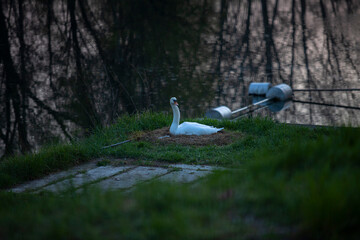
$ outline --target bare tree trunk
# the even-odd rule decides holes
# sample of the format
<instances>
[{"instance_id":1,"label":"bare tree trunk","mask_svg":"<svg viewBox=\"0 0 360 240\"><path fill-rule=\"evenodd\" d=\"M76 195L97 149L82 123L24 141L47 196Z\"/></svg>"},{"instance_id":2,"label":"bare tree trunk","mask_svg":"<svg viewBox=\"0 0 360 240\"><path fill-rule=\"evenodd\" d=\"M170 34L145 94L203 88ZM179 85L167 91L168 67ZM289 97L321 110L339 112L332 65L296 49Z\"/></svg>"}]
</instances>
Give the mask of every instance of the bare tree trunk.
<instances>
[{"instance_id":1,"label":"bare tree trunk","mask_svg":"<svg viewBox=\"0 0 360 240\"><path fill-rule=\"evenodd\" d=\"M28 98L27 94L28 84L28 78L26 68L26 46L24 38L24 23L23 0L19 0L18 3L19 12L18 27L18 34L20 46L20 73L21 75L19 85L21 93L21 107L20 105L21 112L21 116L19 120L18 128L19 134L23 136L22 138L18 137L23 140L23 151L30 151L31 147L27 139L27 125L26 120L27 116L26 112L28 108Z\"/></svg>"},{"instance_id":2,"label":"bare tree trunk","mask_svg":"<svg viewBox=\"0 0 360 240\"><path fill-rule=\"evenodd\" d=\"M269 23L268 14L267 4L267 0L263 0L261 1L262 5L262 11L263 19L264 33L265 47L266 47L265 51L266 61L266 73L267 81L271 83L272 83L273 78L272 69L273 69L272 62L272 57L271 48L273 44L272 41L272 31L271 27Z\"/></svg>"},{"instance_id":3,"label":"bare tree trunk","mask_svg":"<svg viewBox=\"0 0 360 240\"><path fill-rule=\"evenodd\" d=\"M303 48L304 58L307 75L308 88L311 89L312 78L309 66L309 63L307 51L308 47L307 48L306 25L305 19L306 11L306 4L305 0L301 0L301 18L302 32L302 36ZM312 118L312 108L311 104L309 104L309 109L310 123L311 125L313 121ZM311 102L312 97L312 93L310 91L309 94L309 98Z\"/></svg>"},{"instance_id":4,"label":"bare tree trunk","mask_svg":"<svg viewBox=\"0 0 360 240\"><path fill-rule=\"evenodd\" d=\"M294 0L292 0L292 7L291 11L292 15L291 19L292 29L292 40L291 57L291 61L290 78L289 76L290 83L290 87L293 87L293 81L294 67L295 55L295 51L296 45L295 47L296 41L296 24L295 17L296 1Z\"/></svg>"},{"instance_id":5,"label":"bare tree trunk","mask_svg":"<svg viewBox=\"0 0 360 240\"><path fill-rule=\"evenodd\" d=\"M240 86L240 80L242 84L244 81L244 68L245 62L247 58L251 59L250 54L250 21L252 13L251 11L252 5L252 1L250 0L248 0L248 7L246 24L246 28L244 34L242 38L241 48L243 48L244 45L246 45L246 47L240 66L239 84ZM246 95L247 89L247 85L246 87L243 83L242 90L242 94L243 96ZM238 88L239 86L238 85L235 89L235 94L237 95ZM250 61L250 67L252 67L251 64L251 60Z\"/></svg>"},{"instance_id":6,"label":"bare tree trunk","mask_svg":"<svg viewBox=\"0 0 360 240\"><path fill-rule=\"evenodd\" d=\"M9 118L11 113L11 105L12 105L15 117L15 121L17 125L20 149L22 152L26 152L30 150L30 145L27 138L26 122L24 118L26 113L22 111L22 96L24 99L26 90L23 88L21 86L22 79L16 71L11 55L10 50L9 36L3 12L2 2L0 2L0 53L1 59L3 63L3 67L5 75L6 96L8 97L7 109L8 109L7 117ZM24 94L24 96L19 95L19 88L20 92ZM7 123L7 127L11 126ZM8 153L12 151L8 149ZM10 143L6 143L7 146ZM20 18L20 23L22 20Z\"/></svg>"},{"instance_id":7,"label":"bare tree trunk","mask_svg":"<svg viewBox=\"0 0 360 240\"><path fill-rule=\"evenodd\" d=\"M54 90L53 81L53 70L52 72L53 59L52 42L51 27L53 16L53 0L48 0L47 3L47 32L48 42L49 66L49 70L48 74L49 74L50 87Z\"/></svg>"},{"instance_id":8,"label":"bare tree trunk","mask_svg":"<svg viewBox=\"0 0 360 240\"><path fill-rule=\"evenodd\" d=\"M224 41L223 37L224 31L224 26L226 21L227 13L228 9L227 0L222 0L221 3L220 18L219 27L220 25L219 38L219 51L217 63L215 70L215 75L216 75L218 79L217 90L217 104L218 106L220 104L220 100L223 92L223 83L221 73L220 75L221 69L221 65L223 54L223 49Z\"/></svg>"},{"instance_id":9,"label":"bare tree trunk","mask_svg":"<svg viewBox=\"0 0 360 240\"><path fill-rule=\"evenodd\" d=\"M91 96L89 96L88 84L86 82L82 65L81 60L82 56L78 40L77 33L77 21L75 15L75 4L76 2L72 0L68 0L68 10L70 15L70 19L71 29L70 28L72 39L72 46L74 53L76 69L75 92L76 92L78 103L80 104L84 117L83 121L86 127L92 128L95 127L98 122L97 115L94 106L91 101Z\"/></svg>"}]
</instances>

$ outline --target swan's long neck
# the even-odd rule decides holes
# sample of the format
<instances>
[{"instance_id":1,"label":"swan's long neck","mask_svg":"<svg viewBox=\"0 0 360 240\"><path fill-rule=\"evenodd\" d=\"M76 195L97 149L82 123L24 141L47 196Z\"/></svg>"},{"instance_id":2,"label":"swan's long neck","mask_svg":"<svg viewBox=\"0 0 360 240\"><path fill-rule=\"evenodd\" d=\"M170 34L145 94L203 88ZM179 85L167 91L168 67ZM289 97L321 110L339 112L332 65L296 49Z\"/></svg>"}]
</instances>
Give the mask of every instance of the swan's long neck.
<instances>
[{"instance_id":1,"label":"swan's long neck","mask_svg":"<svg viewBox=\"0 0 360 240\"><path fill-rule=\"evenodd\" d=\"M178 106L174 105L172 105L173 115L173 121L170 128L170 132L171 134L175 134L176 131L179 125L180 117L180 112Z\"/></svg>"}]
</instances>

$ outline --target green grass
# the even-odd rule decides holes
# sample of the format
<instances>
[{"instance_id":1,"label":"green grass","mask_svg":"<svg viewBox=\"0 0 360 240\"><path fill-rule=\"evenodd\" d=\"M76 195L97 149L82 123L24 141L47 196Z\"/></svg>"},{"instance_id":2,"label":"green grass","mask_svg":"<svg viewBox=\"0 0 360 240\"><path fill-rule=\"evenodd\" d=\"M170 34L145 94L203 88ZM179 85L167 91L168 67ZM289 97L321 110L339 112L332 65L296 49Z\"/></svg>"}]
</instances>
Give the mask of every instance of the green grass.
<instances>
[{"instance_id":1,"label":"green grass","mask_svg":"<svg viewBox=\"0 0 360 240\"><path fill-rule=\"evenodd\" d=\"M360 193L358 185L360 181L360 128L310 128L280 124L267 119L244 119L236 122L203 120L203 123L222 126L229 130L242 132L243 137L230 145L221 147L211 146L199 147L177 146L158 146L145 142L132 142L104 151L100 150L101 146L107 145L127 139L133 132L151 130L168 125L171 119L168 115L146 113L142 115L126 116L113 125L102 129L97 129L91 137L71 144L54 146L44 149L37 154L10 158L0 164L0 175L2 186L8 186L12 184L41 176L55 170L62 169L98 156L121 157L132 157L147 163L154 161L197 163L206 163L226 166L233 170L218 172L202 180L197 185L178 185L154 182L139 185L133 192L124 194L122 191L104 192L89 187L82 193L68 192L61 196L47 193L37 194L14 194L0 191L0 239L210 239L358 239L360 235ZM109 164L106 160L100 164Z\"/></svg>"},{"instance_id":2,"label":"green grass","mask_svg":"<svg viewBox=\"0 0 360 240\"><path fill-rule=\"evenodd\" d=\"M248 164L249 175L246 177L249 183L244 190L252 196L248 200L262 204L267 201L273 203L271 211L276 212L285 209L286 213L293 221L301 223L301 227L307 232L316 237L328 236L328 238L343 239L355 232L359 235L360 217L360 194L358 184L360 180L360 129L341 129L330 137L322 137L318 140L302 144L296 142L281 153L275 154L268 152L259 156Z\"/></svg>"},{"instance_id":3,"label":"green grass","mask_svg":"<svg viewBox=\"0 0 360 240\"><path fill-rule=\"evenodd\" d=\"M36 154L28 154L20 156L16 156L8 158L0 162L0 189L3 188L9 187L22 182L39 178L56 171L68 168L86 161L90 158L90 151L87 150L84 145L76 144L71 145L55 145L46 147Z\"/></svg>"},{"instance_id":4,"label":"green grass","mask_svg":"<svg viewBox=\"0 0 360 240\"><path fill-rule=\"evenodd\" d=\"M111 160L107 159L103 159L103 160L97 162L96 166L100 167L101 166L106 166L111 164Z\"/></svg>"},{"instance_id":5,"label":"green grass","mask_svg":"<svg viewBox=\"0 0 360 240\"><path fill-rule=\"evenodd\" d=\"M105 149L101 148L130 138L133 133L157 129L171 124L171 116L159 113L147 112L131 116L127 115L122 116L115 124L107 127L95 129L90 137L67 144L61 144L49 146L42 149L37 153L11 157L0 162L0 189L7 188L23 182L41 177L52 172L65 169L101 156L134 158L144 162L161 161L174 163L179 162L194 164L207 164L234 167L242 166L243 162L253 158L255 153L265 148L273 149L275 151L280 151L282 147L296 140L301 136L301 141L307 141L330 133L332 129L312 129L275 123L269 119L243 119L239 121L219 121L206 119L199 122L225 128L229 131L237 131L242 133L244 137L227 146L211 146L199 147L172 145L162 146L144 142L133 141L113 148Z\"/></svg>"}]
</instances>

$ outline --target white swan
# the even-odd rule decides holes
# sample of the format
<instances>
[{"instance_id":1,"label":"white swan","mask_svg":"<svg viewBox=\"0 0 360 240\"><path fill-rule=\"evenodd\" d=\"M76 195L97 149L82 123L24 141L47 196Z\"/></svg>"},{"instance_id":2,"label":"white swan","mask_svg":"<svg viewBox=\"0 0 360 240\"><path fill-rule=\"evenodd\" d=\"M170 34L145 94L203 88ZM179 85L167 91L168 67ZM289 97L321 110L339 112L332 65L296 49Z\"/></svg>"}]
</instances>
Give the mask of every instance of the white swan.
<instances>
[{"instance_id":1,"label":"white swan","mask_svg":"<svg viewBox=\"0 0 360 240\"><path fill-rule=\"evenodd\" d=\"M183 123L179 125L180 117L180 112L178 106L177 99L173 96L170 100L170 104L172 108L173 112L173 121L170 128L170 133L173 135L207 135L215 133L223 129L225 128L215 128L215 127L197 123L195 122L183 122Z\"/></svg>"}]
</instances>

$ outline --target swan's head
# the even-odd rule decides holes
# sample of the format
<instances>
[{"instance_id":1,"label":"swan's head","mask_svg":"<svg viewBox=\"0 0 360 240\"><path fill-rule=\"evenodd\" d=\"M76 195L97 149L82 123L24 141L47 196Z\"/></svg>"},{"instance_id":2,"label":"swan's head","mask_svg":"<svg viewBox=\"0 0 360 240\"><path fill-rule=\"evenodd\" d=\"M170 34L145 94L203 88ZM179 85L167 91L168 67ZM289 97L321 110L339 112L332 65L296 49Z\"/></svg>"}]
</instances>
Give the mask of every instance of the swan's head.
<instances>
[{"instance_id":1,"label":"swan's head","mask_svg":"<svg viewBox=\"0 0 360 240\"><path fill-rule=\"evenodd\" d=\"M178 105L176 97L172 97L170 100L170 105L172 106L176 105L177 107Z\"/></svg>"}]
</instances>

